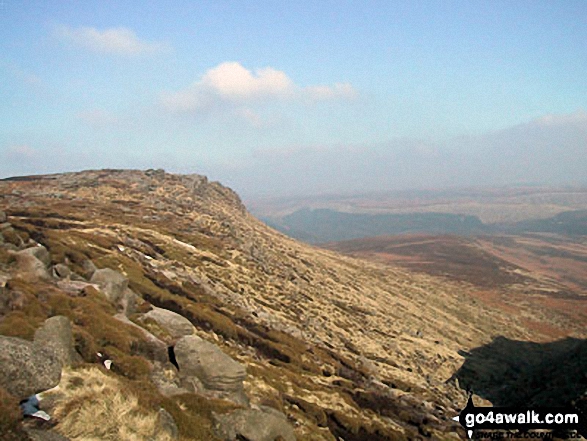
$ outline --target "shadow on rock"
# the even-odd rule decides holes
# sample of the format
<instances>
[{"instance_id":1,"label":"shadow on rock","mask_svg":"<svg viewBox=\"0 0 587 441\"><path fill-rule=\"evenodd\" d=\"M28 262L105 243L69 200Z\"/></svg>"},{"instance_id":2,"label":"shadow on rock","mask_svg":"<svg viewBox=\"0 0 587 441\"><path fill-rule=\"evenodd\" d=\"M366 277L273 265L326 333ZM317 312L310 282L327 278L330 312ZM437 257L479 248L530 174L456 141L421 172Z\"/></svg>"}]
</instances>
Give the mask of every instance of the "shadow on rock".
<instances>
[{"instance_id":1,"label":"shadow on rock","mask_svg":"<svg viewBox=\"0 0 587 441\"><path fill-rule=\"evenodd\" d=\"M565 406L575 402L582 407L587 407L587 340L569 338L547 343L539 343L511 340L504 337L497 337L490 343L467 352L459 352L467 358L460 369L453 375L452 379L457 379L461 388L471 390L478 395L490 401L496 406L515 406L528 407Z\"/></svg>"}]
</instances>

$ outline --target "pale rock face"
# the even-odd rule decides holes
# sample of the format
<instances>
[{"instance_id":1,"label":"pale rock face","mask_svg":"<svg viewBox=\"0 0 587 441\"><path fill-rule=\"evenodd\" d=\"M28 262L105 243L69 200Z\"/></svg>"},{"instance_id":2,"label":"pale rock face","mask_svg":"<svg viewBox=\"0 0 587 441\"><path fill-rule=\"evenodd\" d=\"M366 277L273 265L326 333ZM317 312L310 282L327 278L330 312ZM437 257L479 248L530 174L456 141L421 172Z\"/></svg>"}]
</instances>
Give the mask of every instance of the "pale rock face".
<instances>
[{"instance_id":1,"label":"pale rock face","mask_svg":"<svg viewBox=\"0 0 587 441\"><path fill-rule=\"evenodd\" d=\"M62 364L58 356L51 350L22 339L11 337L0 336L0 373L0 385L15 397L24 398L54 387L59 383L61 376Z\"/></svg>"},{"instance_id":2,"label":"pale rock face","mask_svg":"<svg viewBox=\"0 0 587 441\"><path fill-rule=\"evenodd\" d=\"M154 321L170 335L172 340L175 341L185 336L192 335L194 332L194 328L191 322L184 317L174 312L161 308L155 307L150 311L142 316L142 321L149 319Z\"/></svg>"},{"instance_id":3,"label":"pale rock face","mask_svg":"<svg viewBox=\"0 0 587 441\"><path fill-rule=\"evenodd\" d=\"M215 415L217 426L217 432L222 438L227 440L246 439L252 441L273 441L279 437L286 441L295 441L295 437L293 429L287 420L286 416L277 410L265 406L261 406L257 409L244 409L235 411L225 415Z\"/></svg>"},{"instance_id":4,"label":"pale rock face","mask_svg":"<svg viewBox=\"0 0 587 441\"><path fill-rule=\"evenodd\" d=\"M35 255L36 251L28 251L30 250L34 250L38 247L34 247L17 252L12 252L16 260L16 274L22 278L30 281L41 280L50 280L51 276L47 268L47 265Z\"/></svg>"},{"instance_id":5,"label":"pale rock face","mask_svg":"<svg viewBox=\"0 0 587 441\"><path fill-rule=\"evenodd\" d=\"M179 340L174 349L175 355L179 368L179 374L184 383L190 383L191 378L197 380L206 390L238 393L243 391L243 382L246 377L245 367L220 350L217 346L191 334Z\"/></svg>"},{"instance_id":6,"label":"pale rock face","mask_svg":"<svg viewBox=\"0 0 587 441\"><path fill-rule=\"evenodd\" d=\"M39 260L48 268L51 263L51 259L50 255L48 251L43 245L37 245L32 247L24 249L18 253L21 254L26 254L31 255L35 257Z\"/></svg>"},{"instance_id":7,"label":"pale rock face","mask_svg":"<svg viewBox=\"0 0 587 441\"><path fill-rule=\"evenodd\" d=\"M100 289L113 304L117 304L121 299L128 285L128 279L117 271L107 268L99 269L94 272L91 278L90 282L98 285Z\"/></svg>"},{"instance_id":8,"label":"pale rock face","mask_svg":"<svg viewBox=\"0 0 587 441\"><path fill-rule=\"evenodd\" d=\"M82 358L76 352L74 346L74 339L70 322L68 318L63 316L55 316L46 320L44 324L35 332L34 342L38 345L48 349L54 351L64 366L70 366Z\"/></svg>"}]
</instances>

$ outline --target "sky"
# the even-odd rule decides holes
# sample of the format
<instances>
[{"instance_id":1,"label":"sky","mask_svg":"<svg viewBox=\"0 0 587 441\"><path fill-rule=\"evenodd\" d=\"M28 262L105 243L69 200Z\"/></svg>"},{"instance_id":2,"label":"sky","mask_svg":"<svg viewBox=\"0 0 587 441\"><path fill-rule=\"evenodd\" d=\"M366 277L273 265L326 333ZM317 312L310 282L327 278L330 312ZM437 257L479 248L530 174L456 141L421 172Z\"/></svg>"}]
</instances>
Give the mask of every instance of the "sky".
<instances>
[{"instance_id":1,"label":"sky","mask_svg":"<svg viewBox=\"0 0 587 441\"><path fill-rule=\"evenodd\" d=\"M439 187L534 184L587 185L587 2L582 1L328 1L94 1L32 1L0 0L0 177L102 168L162 168L172 172L204 174L231 187L245 197Z\"/></svg>"}]
</instances>

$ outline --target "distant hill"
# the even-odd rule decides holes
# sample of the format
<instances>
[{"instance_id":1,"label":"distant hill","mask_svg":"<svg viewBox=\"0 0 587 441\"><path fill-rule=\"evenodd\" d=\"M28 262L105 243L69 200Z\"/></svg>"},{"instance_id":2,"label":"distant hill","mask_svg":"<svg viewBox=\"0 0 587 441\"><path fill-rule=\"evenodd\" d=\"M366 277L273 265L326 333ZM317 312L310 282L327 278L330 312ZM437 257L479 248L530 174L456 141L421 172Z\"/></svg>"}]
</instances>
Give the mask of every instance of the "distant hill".
<instances>
[{"instance_id":1,"label":"distant hill","mask_svg":"<svg viewBox=\"0 0 587 441\"><path fill-rule=\"evenodd\" d=\"M382 235L390 235L410 233L427 233L432 234L447 233L468 235L487 232L488 228L475 216L443 213L380 214L345 213L329 209L301 209L278 220L272 219L264 219L267 224L294 238L312 243L321 243Z\"/></svg>"},{"instance_id":2,"label":"distant hill","mask_svg":"<svg viewBox=\"0 0 587 441\"><path fill-rule=\"evenodd\" d=\"M260 218L269 226L293 238L309 243L315 244L365 238L369 237L411 234L449 234L463 236L483 234L505 234L548 233L575 236L587 236L587 210L566 211L549 218L490 224L482 222L477 216L471 215L433 212L422 212L399 214L388 213L382 214L350 213L327 209L312 209L304 208L279 218Z\"/></svg>"},{"instance_id":3,"label":"distant hill","mask_svg":"<svg viewBox=\"0 0 587 441\"><path fill-rule=\"evenodd\" d=\"M544 219L536 219L518 222L511 224L506 224L496 225L497 229L509 233L537 232L563 234L572 236L587 235L587 210L578 210L576 211L569 211L560 213L550 218Z\"/></svg>"}]
</instances>

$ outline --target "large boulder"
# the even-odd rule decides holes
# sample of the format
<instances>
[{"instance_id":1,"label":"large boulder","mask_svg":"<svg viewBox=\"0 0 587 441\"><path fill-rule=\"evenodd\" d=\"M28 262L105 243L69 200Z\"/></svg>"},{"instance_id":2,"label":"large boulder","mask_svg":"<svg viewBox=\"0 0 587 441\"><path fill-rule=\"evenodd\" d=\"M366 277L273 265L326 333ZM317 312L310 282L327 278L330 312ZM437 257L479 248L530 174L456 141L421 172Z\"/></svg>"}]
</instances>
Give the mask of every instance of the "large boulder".
<instances>
[{"instance_id":1,"label":"large boulder","mask_svg":"<svg viewBox=\"0 0 587 441\"><path fill-rule=\"evenodd\" d=\"M70 321L66 316L55 316L46 320L42 326L35 331L34 341L37 345L52 350L58 357L61 362L64 366L70 366L76 362L80 361L80 357L75 350L75 344Z\"/></svg>"},{"instance_id":2,"label":"large boulder","mask_svg":"<svg viewBox=\"0 0 587 441\"><path fill-rule=\"evenodd\" d=\"M274 441L277 439L281 439L285 441L294 441L296 440L292 426L288 422L286 416L282 413L274 409L265 406L261 406L257 409L245 409L237 410L228 414L214 415L216 422L216 432L223 440L230 441L245 439L249 441Z\"/></svg>"},{"instance_id":3,"label":"large boulder","mask_svg":"<svg viewBox=\"0 0 587 441\"><path fill-rule=\"evenodd\" d=\"M169 343L172 343L185 336L192 335L194 332L194 328L191 322L184 317L176 313L163 308L153 307L153 309L141 317L141 322L148 322L148 320L152 320L161 328L169 334L170 339Z\"/></svg>"},{"instance_id":4,"label":"large boulder","mask_svg":"<svg viewBox=\"0 0 587 441\"><path fill-rule=\"evenodd\" d=\"M32 255L43 263L46 268L50 267L51 262L51 258L49 253L47 249L43 246L39 244L37 245L23 250L18 253L21 254L25 254Z\"/></svg>"},{"instance_id":5,"label":"large boulder","mask_svg":"<svg viewBox=\"0 0 587 441\"><path fill-rule=\"evenodd\" d=\"M35 256L34 252L28 250L33 250L38 247L35 247L16 252L11 250L10 253L14 256L16 263L16 275L29 281L46 280L50 280L51 276L45 263Z\"/></svg>"},{"instance_id":6,"label":"large boulder","mask_svg":"<svg viewBox=\"0 0 587 441\"><path fill-rule=\"evenodd\" d=\"M115 314L114 318L140 331L143 337L142 343L136 348L137 352L146 357L150 360L164 363L168 361L168 348L166 344L148 331L134 323L123 313Z\"/></svg>"},{"instance_id":7,"label":"large boulder","mask_svg":"<svg viewBox=\"0 0 587 441\"><path fill-rule=\"evenodd\" d=\"M57 355L51 350L25 340L13 337L0 336L0 385L14 396L23 398L54 387L59 383L61 376L62 364Z\"/></svg>"},{"instance_id":8,"label":"large boulder","mask_svg":"<svg viewBox=\"0 0 587 441\"><path fill-rule=\"evenodd\" d=\"M107 268L99 269L94 272L91 278L90 282L99 286L101 291L103 292L112 303L117 304L123 295L128 286L128 279L120 273L114 270Z\"/></svg>"},{"instance_id":9,"label":"large boulder","mask_svg":"<svg viewBox=\"0 0 587 441\"><path fill-rule=\"evenodd\" d=\"M174 348L174 352L183 386L197 391L201 386L208 391L216 391L239 394L243 389L243 382L246 377L245 367L220 350L217 346L202 339L194 334L180 339Z\"/></svg>"}]
</instances>

